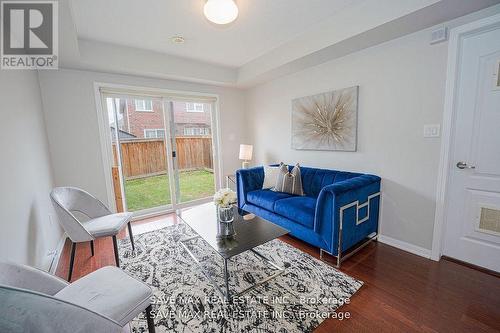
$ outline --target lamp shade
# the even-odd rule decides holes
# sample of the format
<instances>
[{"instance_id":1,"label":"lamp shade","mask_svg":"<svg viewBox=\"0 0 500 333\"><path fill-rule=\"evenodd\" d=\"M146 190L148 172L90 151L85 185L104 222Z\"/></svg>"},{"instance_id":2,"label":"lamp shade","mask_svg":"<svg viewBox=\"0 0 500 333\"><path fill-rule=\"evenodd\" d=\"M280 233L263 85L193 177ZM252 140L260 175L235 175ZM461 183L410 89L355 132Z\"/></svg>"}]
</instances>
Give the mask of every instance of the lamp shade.
<instances>
[{"instance_id":1,"label":"lamp shade","mask_svg":"<svg viewBox=\"0 0 500 333\"><path fill-rule=\"evenodd\" d=\"M248 161L252 159L253 147L252 145L241 144L240 147L239 155L239 159L242 160Z\"/></svg>"},{"instance_id":2,"label":"lamp shade","mask_svg":"<svg viewBox=\"0 0 500 333\"><path fill-rule=\"evenodd\" d=\"M208 0L204 6L204 13L208 20L214 23L219 24L227 24L233 21L237 18L238 14L238 8L234 1L235 0Z\"/></svg>"}]
</instances>

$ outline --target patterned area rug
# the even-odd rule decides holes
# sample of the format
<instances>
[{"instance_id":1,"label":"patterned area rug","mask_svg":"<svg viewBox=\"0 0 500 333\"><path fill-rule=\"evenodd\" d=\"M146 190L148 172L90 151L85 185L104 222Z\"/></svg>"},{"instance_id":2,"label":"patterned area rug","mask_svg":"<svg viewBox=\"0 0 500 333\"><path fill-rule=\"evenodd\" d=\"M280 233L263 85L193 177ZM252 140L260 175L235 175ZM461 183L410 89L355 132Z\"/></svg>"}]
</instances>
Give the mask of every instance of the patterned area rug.
<instances>
[{"instance_id":1,"label":"patterned area rug","mask_svg":"<svg viewBox=\"0 0 500 333\"><path fill-rule=\"evenodd\" d=\"M153 313L157 332L249 332L274 333L311 332L326 318L339 318L339 313L333 312L347 301L362 286L362 282L351 277L279 240L274 240L258 247L258 251L279 265L287 268L283 274L237 298L232 304L226 303L197 265L181 246L179 240L193 236L194 232L185 224L177 224L159 230L135 236L135 252L131 251L129 238L121 240L119 245L121 262L121 267L131 275L151 286L154 290ZM275 271L252 252L248 251L231 259L229 267L231 290L238 292ZM190 250L194 252L219 285L223 286L223 275L222 258L217 255L206 242L200 239L190 243ZM132 332L147 332L146 324L142 317L131 322Z\"/></svg>"}]
</instances>

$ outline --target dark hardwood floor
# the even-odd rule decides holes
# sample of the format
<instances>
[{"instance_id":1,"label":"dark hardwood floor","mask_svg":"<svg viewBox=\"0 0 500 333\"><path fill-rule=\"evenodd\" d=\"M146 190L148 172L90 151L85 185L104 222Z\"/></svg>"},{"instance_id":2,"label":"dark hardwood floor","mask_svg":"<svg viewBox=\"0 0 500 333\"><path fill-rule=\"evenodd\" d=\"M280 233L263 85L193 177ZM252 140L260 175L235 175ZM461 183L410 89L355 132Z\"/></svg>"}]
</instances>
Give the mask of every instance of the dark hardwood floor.
<instances>
[{"instance_id":1,"label":"dark hardwood floor","mask_svg":"<svg viewBox=\"0 0 500 333\"><path fill-rule=\"evenodd\" d=\"M353 297L350 304L343 306L339 311L350 313L350 318L342 320L334 319L327 319L314 331L318 333L334 332L496 332L500 332L500 278L451 261L443 260L437 263L381 243L373 242L342 264L341 271L363 281L364 285ZM114 265L113 247L111 237L95 241L95 256L91 257L89 244L78 244L73 274L73 281L105 265ZM178 222L174 214L133 223L134 234L146 232ZM63 278L67 278L70 246L67 240L55 274ZM318 258L319 254L317 249L291 237L285 236L282 240ZM324 260L334 262L333 257L326 256ZM119 238L127 236L125 230L120 233Z\"/></svg>"}]
</instances>

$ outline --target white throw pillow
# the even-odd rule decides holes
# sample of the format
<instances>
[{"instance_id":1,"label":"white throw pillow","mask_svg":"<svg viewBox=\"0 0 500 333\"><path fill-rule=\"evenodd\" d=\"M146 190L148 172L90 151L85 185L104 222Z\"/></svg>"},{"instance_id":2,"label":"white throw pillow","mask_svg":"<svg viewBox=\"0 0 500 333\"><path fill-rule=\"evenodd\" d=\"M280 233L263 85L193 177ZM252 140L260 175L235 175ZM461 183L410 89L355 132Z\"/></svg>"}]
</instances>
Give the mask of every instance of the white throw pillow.
<instances>
[{"instance_id":1,"label":"white throw pillow","mask_svg":"<svg viewBox=\"0 0 500 333\"><path fill-rule=\"evenodd\" d=\"M262 189L268 189L273 188L276 184L277 179L280 172L279 166L264 166L264 180Z\"/></svg>"}]
</instances>

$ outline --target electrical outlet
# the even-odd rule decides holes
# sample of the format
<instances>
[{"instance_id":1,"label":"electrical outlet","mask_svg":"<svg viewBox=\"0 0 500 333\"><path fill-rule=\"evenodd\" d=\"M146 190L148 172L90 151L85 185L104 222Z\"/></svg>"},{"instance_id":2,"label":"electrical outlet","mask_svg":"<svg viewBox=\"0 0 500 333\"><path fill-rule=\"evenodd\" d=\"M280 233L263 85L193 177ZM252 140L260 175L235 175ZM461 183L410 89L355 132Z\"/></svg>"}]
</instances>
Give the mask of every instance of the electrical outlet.
<instances>
[{"instance_id":1,"label":"electrical outlet","mask_svg":"<svg viewBox=\"0 0 500 333\"><path fill-rule=\"evenodd\" d=\"M425 124L424 127L423 134L424 138L433 138L440 137L440 124Z\"/></svg>"}]
</instances>

